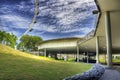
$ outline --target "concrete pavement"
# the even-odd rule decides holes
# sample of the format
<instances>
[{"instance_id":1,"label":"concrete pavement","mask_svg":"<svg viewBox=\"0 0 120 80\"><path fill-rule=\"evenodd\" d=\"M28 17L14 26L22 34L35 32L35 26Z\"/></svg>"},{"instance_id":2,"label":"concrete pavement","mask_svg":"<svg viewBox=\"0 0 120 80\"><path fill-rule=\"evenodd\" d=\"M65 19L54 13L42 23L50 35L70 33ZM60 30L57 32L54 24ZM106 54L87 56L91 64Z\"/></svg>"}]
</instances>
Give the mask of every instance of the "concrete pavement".
<instances>
[{"instance_id":1,"label":"concrete pavement","mask_svg":"<svg viewBox=\"0 0 120 80\"><path fill-rule=\"evenodd\" d=\"M117 71L112 69L106 69L105 72L99 80L120 80L120 72Z\"/></svg>"}]
</instances>

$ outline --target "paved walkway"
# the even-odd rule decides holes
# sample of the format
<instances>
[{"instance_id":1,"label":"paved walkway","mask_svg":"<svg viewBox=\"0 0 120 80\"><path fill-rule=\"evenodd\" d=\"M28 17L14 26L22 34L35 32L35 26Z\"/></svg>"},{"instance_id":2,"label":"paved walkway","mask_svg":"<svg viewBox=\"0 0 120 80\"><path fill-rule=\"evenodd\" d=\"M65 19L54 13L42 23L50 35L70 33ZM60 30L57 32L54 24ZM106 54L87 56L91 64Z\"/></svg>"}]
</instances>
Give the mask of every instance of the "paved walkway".
<instances>
[{"instance_id":1,"label":"paved walkway","mask_svg":"<svg viewBox=\"0 0 120 80\"><path fill-rule=\"evenodd\" d=\"M120 72L119 72L115 70L110 69L106 69L104 74L103 75L99 80L120 80Z\"/></svg>"}]
</instances>

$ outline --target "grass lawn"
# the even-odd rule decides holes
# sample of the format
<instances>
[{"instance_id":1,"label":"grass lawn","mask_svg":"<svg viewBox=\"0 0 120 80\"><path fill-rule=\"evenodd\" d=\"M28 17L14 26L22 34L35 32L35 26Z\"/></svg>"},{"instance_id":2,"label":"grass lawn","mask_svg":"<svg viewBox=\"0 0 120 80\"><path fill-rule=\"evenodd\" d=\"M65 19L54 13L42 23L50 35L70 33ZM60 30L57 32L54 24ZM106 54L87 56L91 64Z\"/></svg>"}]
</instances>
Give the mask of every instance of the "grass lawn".
<instances>
[{"instance_id":1,"label":"grass lawn","mask_svg":"<svg viewBox=\"0 0 120 80\"><path fill-rule=\"evenodd\" d=\"M113 59L113 61L112 59L113 63L120 63L120 59ZM106 62L105 59L100 59L101 64L102 63L105 63Z\"/></svg>"},{"instance_id":2,"label":"grass lawn","mask_svg":"<svg viewBox=\"0 0 120 80\"><path fill-rule=\"evenodd\" d=\"M80 63L66 62L54 60L50 58L41 57L33 55L32 55L18 51L19 50L15 50L11 48L0 44L0 80L61 80L66 77L79 73L81 73L91 68L92 66L93 65L82 63Z\"/></svg>"}]
</instances>

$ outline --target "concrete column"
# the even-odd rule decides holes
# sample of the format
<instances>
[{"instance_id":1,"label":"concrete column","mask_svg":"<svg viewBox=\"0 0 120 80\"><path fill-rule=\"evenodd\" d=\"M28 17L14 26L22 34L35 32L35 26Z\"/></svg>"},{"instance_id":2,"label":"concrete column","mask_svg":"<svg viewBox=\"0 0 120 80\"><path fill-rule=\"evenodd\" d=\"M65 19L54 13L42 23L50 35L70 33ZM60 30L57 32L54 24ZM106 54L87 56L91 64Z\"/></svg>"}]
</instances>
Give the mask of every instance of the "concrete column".
<instances>
[{"instance_id":1,"label":"concrete column","mask_svg":"<svg viewBox=\"0 0 120 80\"><path fill-rule=\"evenodd\" d=\"M54 55L55 60L56 59L57 60L58 59L57 54L56 52Z\"/></svg>"},{"instance_id":2,"label":"concrete column","mask_svg":"<svg viewBox=\"0 0 120 80\"><path fill-rule=\"evenodd\" d=\"M88 52L87 53L87 63L89 63L89 59Z\"/></svg>"},{"instance_id":3,"label":"concrete column","mask_svg":"<svg viewBox=\"0 0 120 80\"><path fill-rule=\"evenodd\" d=\"M60 51L59 53L60 55L60 59L62 59L62 55Z\"/></svg>"},{"instance_id":4,"label":"concrete column","mask_svg":"<svg viewBox=\"0 0 120 80\"><path fill-rule=\"evenodd\" d=\"M39 50L37 53L38 57L39 55Z\"/></svg>"},{"instance_id":5,"label":"concrete column","mask_svg":"<svg viewBox=\"0 0 120 80\"><path fill-rule=\"evenodd\" d=\"M83 54L83 60L85 60L85 51Z\"/></svg>"},{"instance_id":6,"label":"concrete column","mask_svg":"<svg viewBox=\"0 0 120 80\"><path fill-rule=\"evenodd\" d=\"M79 46L77 44L77 62L79 62Z\"/></svg>"},{"instance_id":7,"label":"concrete column","mask_svg":"<svg viewBox=\"0 0 120 80\"><path fill-rule=\"evenodd\" d=\"M40 50L38 48L38 56L40 56Z\"/></svg>"},{"instance_id":8,"label":"concrete column","mask_svg":"<svg viewBox=\"0 0 120 80\"><path fill-rule=\"evenodd\" d=\"M76 53L73 54L75 59L76 59Z\"/></svg>"},{"instance_id":9,"label":"concrete column","mask_svg":"<svg viewBox=\"0 0 120 80\"><path fill-rule=\"evenodd\" d=\"M105 52L105 63L107 63L106 54Z\"/></svg>"},{"instance_id":10,"label":"concrete column","mask_svg":"<svg viewBox=\"0 0 120 80\"><path fill-rule=\"evenodd\" d=\"M67 56L68 55L64 54L64 61L67 61Z\"/></svg>"},{"instance_id":11,"label":"concrete column","mask_svg":"<svg viewBox=\"0 0 120 80\"><path fill-rule=\"evenodd\" d=\"M114 59L116 59L116 56L114 56Z\"/></svg>"},{"instance_id":12,"label":"concrete column","mask_svg":"<svg viewBox=\"0 0 120 80\"><path fill-rule=\"evenodd\" d=\"M105 25L106 31L105 29L106 34L106 38L107 52L107 65L108 67L112 67L112 45L111 32L111 27L110 16L110 12L108 10L105 14Z\"/></svg>"},{"instance_id":13,"label":"concrete column","mask_svg":"<svg viewBox=\"0 0 120 80\"><path fill-rule=\"evenodd\" d=\"M99 63L99 36L97 36L96 39L96 63Z\"/></svg>"},{"instance_id":14,"label":"concrete column","mask_svg":"<svg viewBox=\"0 0 120 80\"><path fill-rule=\"evenodd\" d=\"M47 56L46 51L46 47L44 50L44 56L46 57Z\"/></svg>"}]
</instances>

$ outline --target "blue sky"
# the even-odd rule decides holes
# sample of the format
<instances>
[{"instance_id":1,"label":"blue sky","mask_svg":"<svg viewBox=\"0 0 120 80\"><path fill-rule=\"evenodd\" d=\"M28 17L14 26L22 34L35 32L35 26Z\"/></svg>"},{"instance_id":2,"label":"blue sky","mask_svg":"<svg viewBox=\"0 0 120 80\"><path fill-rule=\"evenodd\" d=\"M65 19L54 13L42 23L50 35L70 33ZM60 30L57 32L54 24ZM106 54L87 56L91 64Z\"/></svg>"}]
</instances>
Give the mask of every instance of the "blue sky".
<instances>
[{"instance_id":1,"label":"blue sky","mask_svg":"<svg viewBox=\"0 0 120 80\"><path fill-rule=\"evenodd\" d=\"M93 15L92 12L93 10L97 10L94 0L39 0L39 14L37 17L37 22L33 27L33 31L28 33L30 35L35 35L40 36L45 40L60 38L77 37L82 37L86 35L88 33L95 28L94 24L95 26L96 15ZM34 13L34 0L0 0L0 29L3 29L8 32L13 33L17 36L20 37L27 29L29 25L32 20Z\"/></svg>"}]
</instances>

